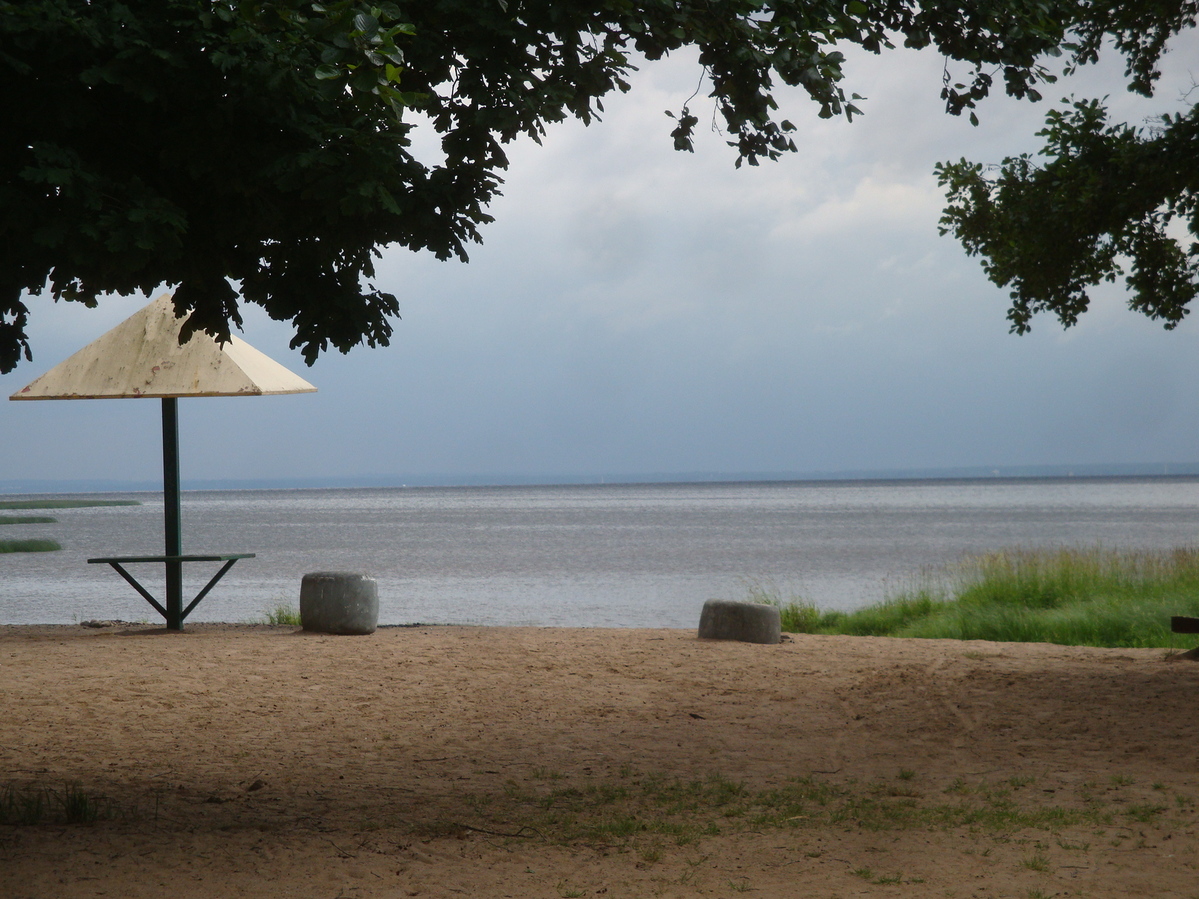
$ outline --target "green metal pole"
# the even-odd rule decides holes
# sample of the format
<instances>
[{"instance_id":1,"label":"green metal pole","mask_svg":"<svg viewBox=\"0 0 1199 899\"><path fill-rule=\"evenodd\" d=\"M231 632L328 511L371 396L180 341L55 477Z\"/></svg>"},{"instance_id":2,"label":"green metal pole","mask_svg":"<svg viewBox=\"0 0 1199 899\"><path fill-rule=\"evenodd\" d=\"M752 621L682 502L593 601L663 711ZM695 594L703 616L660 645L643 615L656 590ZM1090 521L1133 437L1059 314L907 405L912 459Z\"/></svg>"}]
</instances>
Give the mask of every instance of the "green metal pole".
<instances>
[{"instance_id":1,"label":"green metal pole","mask_svg":"<svg viewBox=\"0 0 1199 899\"><path fill-rule=\"evenodd\" d=\"M162 398L165 550L165 556L182 556L181 531L180 469L179 465L177 397ZM182 563L177 560L165 562L167 629L179 631L183 630L182 601Z\"/></svg>"}]
</instances>

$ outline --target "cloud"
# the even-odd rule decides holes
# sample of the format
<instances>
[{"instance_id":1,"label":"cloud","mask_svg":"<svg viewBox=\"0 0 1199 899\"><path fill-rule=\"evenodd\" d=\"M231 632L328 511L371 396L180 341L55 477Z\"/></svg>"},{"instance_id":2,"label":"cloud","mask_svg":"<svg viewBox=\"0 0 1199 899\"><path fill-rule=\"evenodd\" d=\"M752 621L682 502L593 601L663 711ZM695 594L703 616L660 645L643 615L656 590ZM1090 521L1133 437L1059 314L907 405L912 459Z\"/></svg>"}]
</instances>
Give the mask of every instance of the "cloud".
<instances>
[{"instance_id":1,"label":"cloud","mask_svg":"<svg viewBox=\"0 0 1199 899\"><path fill-rule=\"evenodd\" d=\"M900 181L882 171L864 177L853 185L850 193L831 196L794 218L780 221L771 231L769 238L779 243L809 242L815 240L842 239L866 232L926 225L939 216L944 200L931 177L927 177L916 183Z\"/></svg>"}]
</instances>

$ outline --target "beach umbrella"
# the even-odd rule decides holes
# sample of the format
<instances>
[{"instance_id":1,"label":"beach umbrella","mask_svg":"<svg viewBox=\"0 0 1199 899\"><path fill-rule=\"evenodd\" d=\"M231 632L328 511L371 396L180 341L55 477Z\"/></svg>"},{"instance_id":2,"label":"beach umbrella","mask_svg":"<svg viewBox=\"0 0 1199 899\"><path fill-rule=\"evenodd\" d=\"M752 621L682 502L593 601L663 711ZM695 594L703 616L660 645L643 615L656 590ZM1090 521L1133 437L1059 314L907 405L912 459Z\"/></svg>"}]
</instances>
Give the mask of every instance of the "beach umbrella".
<instances>
[{"instance_id":1,"label":"beach umbrella","mask_svg":"<svg viewBox=\"0 0 1199 899\"><path fill-rule=\"evenodd\" d=\"M13 401L128 398L160 399L162 407L165 555L98 559L88 562L108 562L166 617L168 629L181 630L183 619L237 559L249 556L186 556L182 555L177 401L179 397L252 396L315 392L317 388L235 336L222 345L203 331L197 331L181 346L178 338L184 319L176 317L171 295L166 293L10 397ZM224 561L224 566L185 610L182 604L182 564L186 561ZM121 567L123 562L164 562L166 573L166 603L161 605Z\"/></svg>"}]
</instances>

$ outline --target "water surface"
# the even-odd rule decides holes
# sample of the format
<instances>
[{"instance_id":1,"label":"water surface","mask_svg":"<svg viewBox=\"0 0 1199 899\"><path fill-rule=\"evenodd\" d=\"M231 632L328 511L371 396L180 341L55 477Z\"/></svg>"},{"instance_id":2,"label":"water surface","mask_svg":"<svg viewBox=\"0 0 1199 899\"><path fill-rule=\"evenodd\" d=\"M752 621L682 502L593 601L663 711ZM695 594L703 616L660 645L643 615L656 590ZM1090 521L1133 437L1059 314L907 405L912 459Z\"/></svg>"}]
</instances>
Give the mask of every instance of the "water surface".
<instances>
[{"instance_id":1,"label":"water surface","mask_svg":"<svg viewBox=\"0 0 1199 899\"><path fill-rule=\"evenodd\" d=\"M1199 478L1118 478L1103 479L616 485L185 492L182 504L185 553L255 552L258 558L240 561L188 620L254 621L276 603L298 604L299 579L308 571L341 570L371 573L379 582L381 623L435 622L510 625L694 627L705 598L741 598L751 582L765 583L828 608L851 609L873 602L926 570L998 548L1084 546L1162 549L1199 543ZM139 499L142 506L51 510L57 524L5 526L4 537L49 537L64 545L59 553L0 555L0 623L60 623L97 618L158 620L155 612L106 566L86 565L87 557L162 552L162 501L156 494L107 494L80 498ZM153 591L161 595L161 566L138 567ZM184 573L193 594L208 576L195 564Z\"/></svg>"}]
</instances>

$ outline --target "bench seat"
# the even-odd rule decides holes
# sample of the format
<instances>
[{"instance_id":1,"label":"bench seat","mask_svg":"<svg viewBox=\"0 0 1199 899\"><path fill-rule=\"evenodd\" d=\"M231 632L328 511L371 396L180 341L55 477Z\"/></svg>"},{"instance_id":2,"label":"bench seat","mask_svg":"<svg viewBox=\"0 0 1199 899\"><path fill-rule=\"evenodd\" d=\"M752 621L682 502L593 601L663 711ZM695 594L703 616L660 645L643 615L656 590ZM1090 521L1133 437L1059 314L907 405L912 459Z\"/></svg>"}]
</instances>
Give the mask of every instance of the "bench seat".
<instances>
[{"instance_id":1,"label":"bench seat","mask_svg":"<svg viewBox=\"0 0 1199 899\"><path fill-rule=\"evenodd\" d=\"M115 570L145 599L165 618L169 629L181 630L183 621L238 560L255 557L255 553L231 553L227 554L195 554L123 556L88 558L88 564L108 564ZM176 577L183 564L193 562L223 562L222 566L186 607L182 609L182 602L172 603L169 598L165 607L139 582L122 566L126 564L157 563L167 566L169 583L171 568L176 569Z\"/></svg>"}]
</instances>

